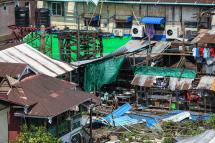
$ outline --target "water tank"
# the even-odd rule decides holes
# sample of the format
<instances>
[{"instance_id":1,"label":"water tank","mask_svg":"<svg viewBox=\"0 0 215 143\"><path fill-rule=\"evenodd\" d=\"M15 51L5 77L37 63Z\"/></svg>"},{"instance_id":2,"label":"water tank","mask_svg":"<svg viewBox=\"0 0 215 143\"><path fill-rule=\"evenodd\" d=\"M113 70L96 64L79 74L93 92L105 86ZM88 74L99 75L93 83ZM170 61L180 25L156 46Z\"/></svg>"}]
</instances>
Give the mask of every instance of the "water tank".
<instances>
[{"instance_id":1,"label":"water tank","mask_svg":"<svg viewBox=\"0 0 215 143\"><path fill-rule=\"evenodd\" d=\"M15 22L16 26L27 27L29 26L29 8L27 7L15 7Z\"/></svg>"},{"instance_id":2,"label":"water tank","mask_svg":"<svg viewBox=\"0 0 215 143\"><path fill-rule=\"evenodd\" d=\"M46 27L50 27L50 10L45 8L39 8L41 9L37 9L35 14L36 20L36 27L39 28L42 26L40 25L44 25Z\"/></svg>"}]
</instances>

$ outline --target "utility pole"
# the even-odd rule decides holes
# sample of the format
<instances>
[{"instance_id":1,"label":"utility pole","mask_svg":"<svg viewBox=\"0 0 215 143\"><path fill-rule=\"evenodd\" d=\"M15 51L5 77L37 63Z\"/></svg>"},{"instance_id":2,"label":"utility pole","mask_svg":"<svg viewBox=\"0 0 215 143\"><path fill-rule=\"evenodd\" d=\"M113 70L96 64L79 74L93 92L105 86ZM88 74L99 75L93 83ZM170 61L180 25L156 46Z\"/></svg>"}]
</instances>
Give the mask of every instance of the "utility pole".
<instances>
[{"instance_id":1,"label":"utility pole","mask_svg":"<svg viewBox=\"0 0 215 143\"><path fill-rule=\"evenodd\" d=\"M92 107L90 105L90 143L93 143L93 139L92 128ZM92 100L91 99L91 101L92 101Z\"/></svg>"},{"instance_id":2,"label":"utility pole","mask_svg":"<svg viewBox=\"0 0 215 143\"><path fill-rule=\"evenodd\" d=\"M92 103L92 97L91 99L90 112L90 138L89 143L93 143L93 138L92 125L92 113L94 105Z\"/></svg>"},{"instance_id":3,"label":"utility pole","mask_svg":"<svg viewBox=\"0 0 215 143\"><path fill-rule=\"evenodd\" d=\"M78 18L77 19L78 28L77 35L77 62L80 58L80 17L81 16L77 15Z\"/></svg>"}]
</instances>

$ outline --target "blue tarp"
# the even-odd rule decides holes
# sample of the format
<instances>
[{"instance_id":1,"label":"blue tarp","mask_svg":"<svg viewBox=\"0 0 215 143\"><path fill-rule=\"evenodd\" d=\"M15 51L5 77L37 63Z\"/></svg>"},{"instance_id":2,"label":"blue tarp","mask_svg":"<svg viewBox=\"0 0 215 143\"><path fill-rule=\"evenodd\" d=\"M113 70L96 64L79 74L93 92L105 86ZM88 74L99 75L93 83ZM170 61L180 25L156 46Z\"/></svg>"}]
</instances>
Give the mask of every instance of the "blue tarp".
<instances>
[{"instance_id":1,"label":"blue tarp","mask_svg":"<svg viewBox=\"0 0 215 143\"><path fill-rule=\"evenodd\" d=\"M111 126L115 126L113 125L118 126L130 125L140 123L146 121L139 118L134 118L129 115L124 115L122 116L121 116L117 118L114 119L114 123L113 121L109 122Z\"/></svg>"},{"instance_id":2,"label":"blue tarp","mask_svg":"<svg viewBox=\"0 0 215 143\"><path fill-rule=\"evenodd\" d=\"M184 112L184 110L174 110L168 113L161 116L148 114L143 114L125 113L132 109L132 107L129 103L125 103L125 104L121 106L110 114L106 115L108 116L103 117L103 120L107 121L111 126L119 126L130 125L139 123L146 122L146 126L149 128L151 128L157 125L161 120L178 114ZM192 118L191 119L192 121L203 120L208 120L210 117L210 115L206 113L204 114L200 114L195 112L191 112L189 111L191 115Z\"/></svg>"},{"instance_id":3,"label":"blue tarp","mask_svg":"<svg viewBox=\"0 0 215 143\"><path fill-rule=\"evenodd\" d=\"M147 24L164 24L165 22L165 18L163 17L145 17L141 19L140 22L140 23Z\"/></svg>"},{"instance_id":4,"label":"blue tarp","mask_svg":"<svg viewBox=\"0 0 215 143\"><path fill-rule=\"evenodd\" d=\"M127 19L127 22L132 22L133 20L133 16L129 16Z\"/></svg>"},{"instance_id":5,"label":"blue tarp","mask_svg":"<svg viewBox=\"0 0 215 143\"><path fill-rule=\"evenodd\" d=\"M109 123L112 122L112 118L117 118L123 115L127 112L132 109L132 106L128 103L126 103L124 104L117 109L115 110L110 114L109 114L103 118L105 120L109 122Z\"/></svg>"},{"instance_id":6,"label":"blue tarp","mask_svg":"<svg viewBox=\"0 0 215 143\"><path fill-rule=\"evenodd\" d=\"M93 16L92 21L99 21L100 19L100 15L98 15L94 17Z\"/></svg>"}]
</instances>

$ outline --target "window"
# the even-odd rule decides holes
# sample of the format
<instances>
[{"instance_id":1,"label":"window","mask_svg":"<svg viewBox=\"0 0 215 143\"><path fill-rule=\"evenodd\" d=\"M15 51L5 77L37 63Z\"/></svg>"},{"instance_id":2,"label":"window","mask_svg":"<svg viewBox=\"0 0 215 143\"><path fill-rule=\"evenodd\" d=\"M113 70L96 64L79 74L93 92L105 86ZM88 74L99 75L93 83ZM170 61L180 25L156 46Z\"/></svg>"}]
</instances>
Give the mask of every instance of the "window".
<instances>
[{"instance_id":1,"label":"window","mask_svg":"<svg viewBox=\"0 0 215 143\"><path fill-rule=\"evenodd\" d=\"M25 7L29 7L29 2L25 2Z\"/></svg>"},{"instance_id":2,"label":"window","mask_svg":"<svg viewBox=\"0 0 215 143\"><path fill-rule=\"evenodd\" d=\"M98 14L97 16L96 16L92 18L85 18L84 21L85 26L99 27L100 27L101 22L100 17Z\"/></svg>"},{"instance_id":3,"label":"window","mask_svg":"<svg viewBox=\"0 0 215 143\"><path fill-rule=\"evenodd\" d=\"M52 15L57 16L64 16L64 3L62 2L51 2L49 6L50 10L51 8Z\"/></svg>"},{"instance_id":4,"label":"window","mask_svg":"<svg viewBox=\"0 0 215 143\"><path fill-rule=\"evenodd\" d=\"M185 27L190 28L196 28L197 26L197 22L191 22L188 21L184 22Z\"/></svg>"},{"instance_id":5,"label":"window","mask_svg":"<svg viewBox=\"0 0 215 143\"><path fill-rule=\"evenodd\" d=\"M71 142L72 143L80 143L82 138L80 134L76 134L76 135L72 137Z\"/></svg>"},{"instance_id":6,"label":"window","mask_svg":"<svg viewBox=\"0 0 215 143\"><path fill-rule=\"evenodd\" d=\"M116 21L115 24L116 24L116 28L131 28L132 26L132 22L122 21Z\"/></svg>"},{"instance_id":7,"label":"window","mask_svg":"<svg viewBox=\"0 0 215 143\"><path fill-rule=\"evenodd\" d=\"M73 122L73 124L72 129L75 130L77 128L81 127L81 122L80 121L77 121Z\"/></svg>"}]
</instances>

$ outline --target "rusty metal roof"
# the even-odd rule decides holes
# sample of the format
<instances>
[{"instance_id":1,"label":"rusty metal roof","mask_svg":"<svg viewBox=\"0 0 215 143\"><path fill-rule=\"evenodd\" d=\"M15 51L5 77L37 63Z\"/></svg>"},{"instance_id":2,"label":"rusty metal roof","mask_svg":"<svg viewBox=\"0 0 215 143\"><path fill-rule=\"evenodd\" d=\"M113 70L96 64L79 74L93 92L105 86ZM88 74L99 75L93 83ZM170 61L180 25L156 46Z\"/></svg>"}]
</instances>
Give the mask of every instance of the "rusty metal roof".
<instances>
[{"instance_id":1,"label":"rusty metal roof","mask_svg":"<svg viewBox=\"0 0 215 143\"><path fill-rule=\"evenodd\" d=\"M27 67L27 66L26 64L16 63L6 63L0 62L0 77L6 77L6 75L13 77L17 77L16 78L22 74Z\"/></svg>"},{"instance_id":2,"label":"rusty metal roof","mask_svg":"<svg viewBox=\"0 0 215 143\"><path fill-rule=\"evenodd\" d=\"M215 91L215 77L213 76L202 76L199 83L197 87L197 89L205 89L213 91Z\"/></svg>"},{"instance_id":3,"label":"rusty metal roof","mask_svg":"<svg viewBox=\"0 0 215 143\"><path fill-rule=\"evenodd\" d=\"M185 61L184 66L184 68L192 70L197 71L197 65L189 61ZM180 62L178 62L174 64L170 67L173 68L177 68L177 67Z\"/></svg>"},{"instance_id":4,"label":"rusty metal roof","mask_svg":"<svg viewBox=\"0 0 215 143\"><path fill-rule=\"evenodd\" d=\"M198 43L209 44L215 44L215 34L211 34L207 33L208 34L204 34L199 40Z\"/></svg>"},{"instance_id":5,"label":"rusty metal roof","mask_svg":"<svg viewBox=\"0 0 215 143\"><path fill-rule=\"evenodd\" d=\"M56 78L50 77L46 75L33 75L33 76L26 78L15 85L9 93L7 98L11 101L17 102L25 106L29 106L30 107L28 111L27 115L33 116L48 117L52 117L60 114L66 111L71 110L76 106L89 100L93 97L91 94L81 91L75 91L75 89L76 85Z\"/></svg>"},{"instance_id":6,"label":"rusty metal roof","mask_svg":"<svg viewBox=\"0 0 215 143\"><path fill-rule=\"evenodd\" d=\"M187 78L183 78L167 77L169 78L169 82L168 89L172 90L173 91L177 89L180 90L187 90L192 88L192 83L193 79ZM158 78L157 76L145 75L135 75L134 79L132 80L131 84L134 85L145 87L155 87L154 84L156 83L156 79Z\"/></svg>"}]
</instances>

